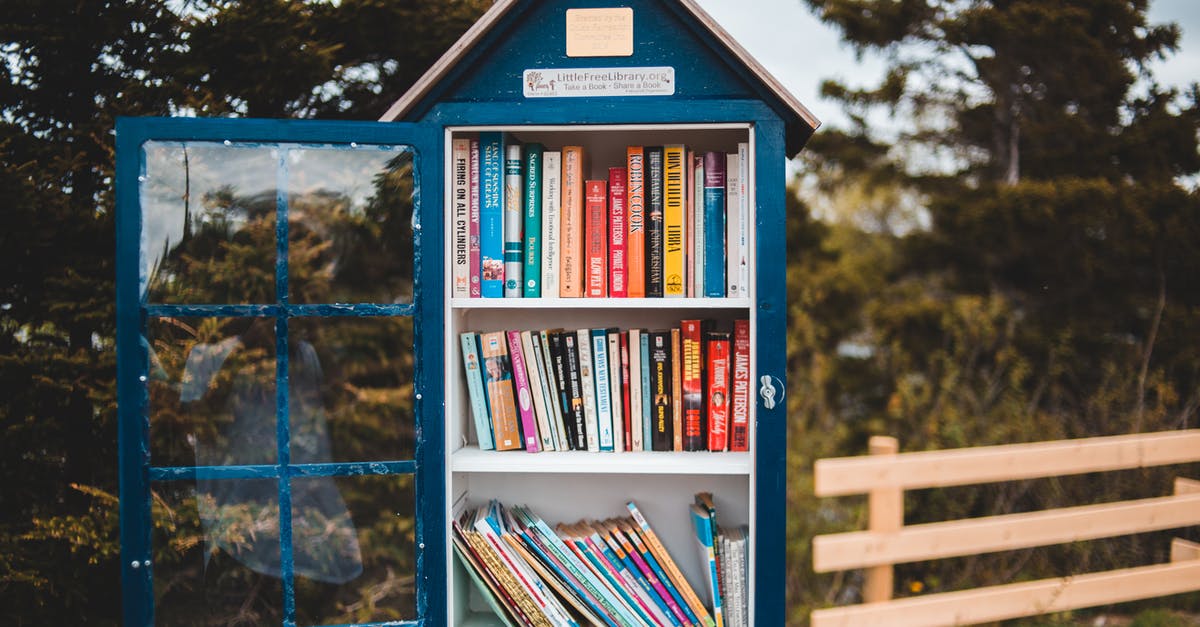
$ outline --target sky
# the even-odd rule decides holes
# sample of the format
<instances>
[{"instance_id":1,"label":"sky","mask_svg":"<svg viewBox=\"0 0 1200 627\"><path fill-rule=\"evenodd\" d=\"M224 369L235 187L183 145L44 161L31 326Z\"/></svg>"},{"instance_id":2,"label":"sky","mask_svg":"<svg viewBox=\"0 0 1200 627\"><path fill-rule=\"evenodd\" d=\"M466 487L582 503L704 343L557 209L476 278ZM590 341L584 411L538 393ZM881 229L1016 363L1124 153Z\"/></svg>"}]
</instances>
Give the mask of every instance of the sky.
<instances>
[{"instance_id":1,"label":"sky","mask_svg":"<svg viewBox=\"0 0 1200 627\"><path fill-rule=\"evenodd\" d=\"M853 50L841 43L836 31L820 22L800 0L696 0L712 16L753 56L825 124L843 127L847 119L837 103L818 97L821 81L832 78L841 80L851 86L872 87L883 77L885 65L878 57L867 56L860 60L856 59ZM1151 0L1149 15L1151 24L1173 21L1180 25L1182 32L1179 50L1169 59L1152 64L1153 71L1161 84L1183 86L1192 81L1200 81L1200 0Z\"/></svg>"}]
</instances>

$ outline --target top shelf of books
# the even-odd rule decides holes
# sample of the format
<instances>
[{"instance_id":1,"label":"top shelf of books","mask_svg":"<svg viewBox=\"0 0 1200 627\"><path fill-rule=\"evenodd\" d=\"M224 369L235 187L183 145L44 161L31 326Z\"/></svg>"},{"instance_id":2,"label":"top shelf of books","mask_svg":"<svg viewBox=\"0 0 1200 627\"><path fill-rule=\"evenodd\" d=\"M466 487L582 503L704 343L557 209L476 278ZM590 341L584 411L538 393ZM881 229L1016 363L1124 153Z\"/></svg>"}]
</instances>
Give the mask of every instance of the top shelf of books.
<instances>
[{"instance_id":1,"label":"top shelf of books","mask_svg":"<svg viewBox=\"0 0 1200 627\"><path fill-rule=\"evenodd\" d=\"M450 301L452 309L656 309L669 308L673 310L690 309L748 309L751 305L749 298L622 298L617 299L595 298L538 298L522 299L454 298Z\"/></svg>"}]
</instances>

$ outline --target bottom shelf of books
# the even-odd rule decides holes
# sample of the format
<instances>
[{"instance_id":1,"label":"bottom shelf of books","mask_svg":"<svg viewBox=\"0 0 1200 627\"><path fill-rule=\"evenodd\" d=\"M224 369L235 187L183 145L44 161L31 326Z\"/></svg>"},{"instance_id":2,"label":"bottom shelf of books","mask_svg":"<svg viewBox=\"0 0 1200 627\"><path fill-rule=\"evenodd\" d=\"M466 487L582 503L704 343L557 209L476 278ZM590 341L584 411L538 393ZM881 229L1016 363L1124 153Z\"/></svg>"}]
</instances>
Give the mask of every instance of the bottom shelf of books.
<instances>
[{"instance_id":1,"label":"bottom shelf of books","mask_svg":"<svg viewBox=\"0 0 1200 627\"><path fill-rule=\"evenodd\" d=\"M747 521L746 478L706 477L713 490L686 494L677 490L656 496L638 486L637 475L604 477L630 492L628 499L614 498L613 485L599 490L599 497L565 479L559 497L536 492L536 504L525 505L516 486L501 497L482 500L460 494L452 524L454 590L453 625L567 626L572 625L652 626L749 625L751 542ZM524 484L519 477L508 476L503 483L535 490L544 486Z\"/></svg>"}]
</instances>

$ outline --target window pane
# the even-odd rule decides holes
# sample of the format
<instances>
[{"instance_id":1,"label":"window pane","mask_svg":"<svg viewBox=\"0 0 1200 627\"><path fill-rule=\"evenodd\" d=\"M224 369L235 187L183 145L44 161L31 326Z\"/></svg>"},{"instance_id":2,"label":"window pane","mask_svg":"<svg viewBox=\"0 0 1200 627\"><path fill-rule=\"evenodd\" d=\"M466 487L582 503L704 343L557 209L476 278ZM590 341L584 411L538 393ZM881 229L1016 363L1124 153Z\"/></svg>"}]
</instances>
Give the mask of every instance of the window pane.
<instances>
[{"instance_id":1,"label":"window pane","mask_svg":"<svg viewBox=\"0 0 1200 627\"><path fill-rule=\"evenodd\" d=\"M151 142L144 144L145 174L140 187L142 214L140 285L142 295L151 303L266 303L275 301L275 244L277 150L271 147L228 146L210 142Z\"/></svg>"},{"instance_id":2,"label":"window pane","mask_svg":"<svg viewBox=\"0 0 1200 627\"><path fill-rule=\"evenodd\" d=\"M292 303L406 303L412 301L413 235L411 222L413 210L413 163L411 150L403 148L362 147L354 149L332 148L292 148L287 151L287 189L289 209L289 291Z\"/></svg>"},{"instance_id":3,"label":"window pane","mask_svg":"<svg viewBox=\"0 0 1200 627\"><path fill-rule=\"evenodd\" d=\"M416 619L415 590L416 557L413 477L406 475L327 478L297 478L292 481L293 507L293 539L296 556L296 617L298 625L322 625Z\"/></svg>"},{"instance_id":4,"label":"window pane","mask_svg":"<svg viewBox=\"0 0 1200 627\"><path fill-rule=\"evenodd\" d=\"M157 466L272 464L276 458L276 375L274 318L159 318L148 321L148 339L150 351L149 399L151 462Z\"/></svg>"},{"instance_id":5,"label":"window pane","mask_svg":"<svg viewBox=\"0 0 1200 627\"><path fill-rule=\"evenodd\" d=\"M291 396L289 407L292 463L317 463L333 461L367 461L412 459L414 446L413 379L413 330L411 317L385 318L293 318L289 324L289 381Z\"/></svg>"},{"instance_id":6,"label":"window pane","mask_svg":"<svg viewBox=\"0 0 1200 627\"><path fill-rule=\"evenodd\" d=\"M224 480L192 482L157 482L153 484L153 584L155 599L155 626L261 625L282 624L282 587L279 568L279 513L276 482L272 480Z\"/></svg>"}]
</instances>

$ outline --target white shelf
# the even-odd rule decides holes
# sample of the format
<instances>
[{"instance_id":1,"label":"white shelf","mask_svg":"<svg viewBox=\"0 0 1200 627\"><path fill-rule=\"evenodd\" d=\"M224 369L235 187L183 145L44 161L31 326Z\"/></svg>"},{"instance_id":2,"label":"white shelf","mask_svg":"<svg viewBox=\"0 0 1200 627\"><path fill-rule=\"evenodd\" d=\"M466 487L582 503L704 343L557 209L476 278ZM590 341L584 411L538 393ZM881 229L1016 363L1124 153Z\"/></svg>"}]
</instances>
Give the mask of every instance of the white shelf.
<instances>
[{"instance_id":1,"label":"white shelf","mask_svg":"<svg viewBox=\"0 0 1200 627\"><path fill-rule=\"evenodd\" d=\"M752 463L750 454L745 452L644 452L600 453L577 451L529 453L522 451L481 451L475 446L467 446L454 451L451 456L450 471L455 472L490 473L610 474L736 475L750 475Z\"/></svg>"},{"instance_id":2,"label":"white shelf","mask_svg":"<svg viewBox=\"0 0 1200 627\"><path fill-rule=\"evenodd\" d=\"M747 309L751 306L750 299L746 298L529 298L454 298L450 300L450 309L590 309L729 309Z\"/></svg>"}]
</instances>

